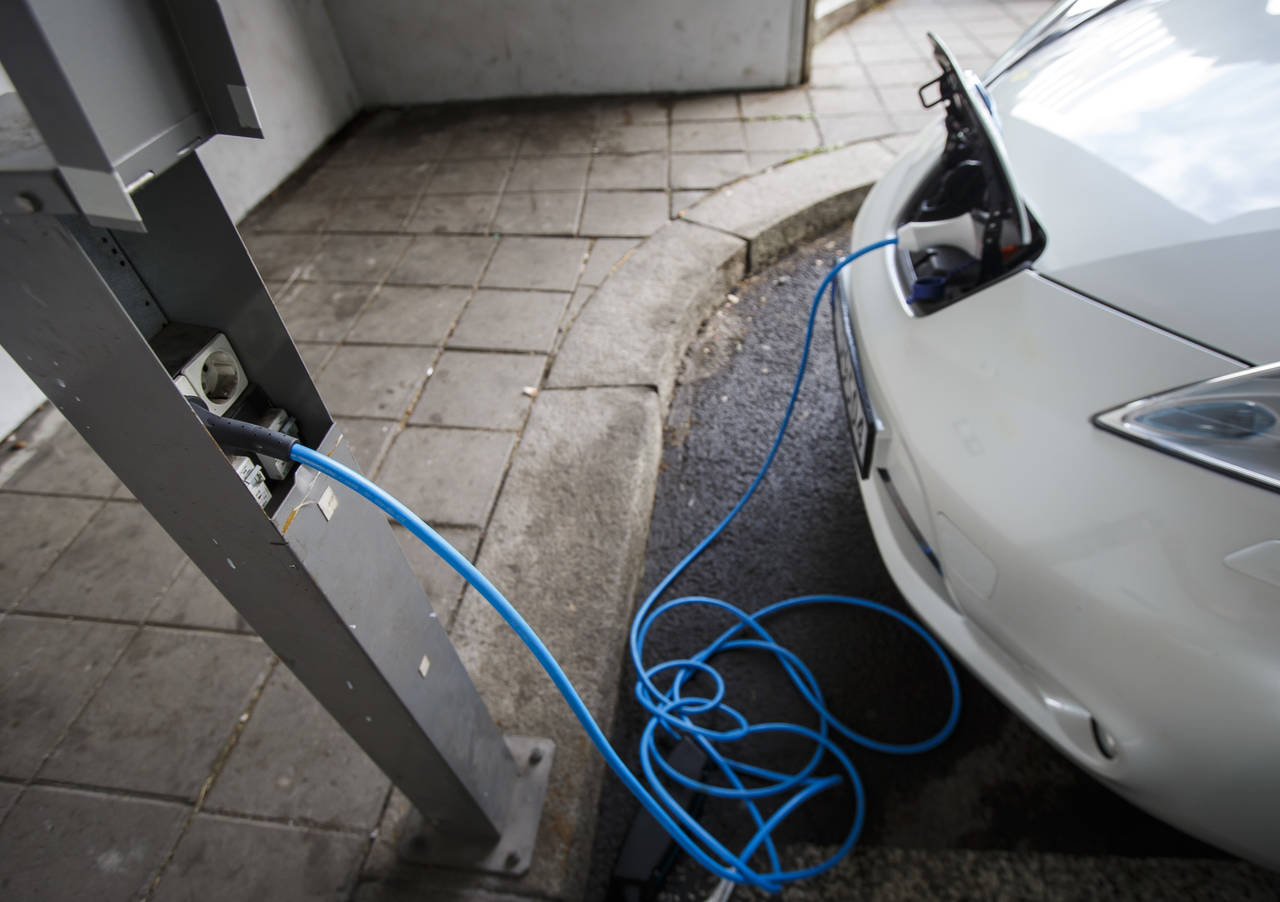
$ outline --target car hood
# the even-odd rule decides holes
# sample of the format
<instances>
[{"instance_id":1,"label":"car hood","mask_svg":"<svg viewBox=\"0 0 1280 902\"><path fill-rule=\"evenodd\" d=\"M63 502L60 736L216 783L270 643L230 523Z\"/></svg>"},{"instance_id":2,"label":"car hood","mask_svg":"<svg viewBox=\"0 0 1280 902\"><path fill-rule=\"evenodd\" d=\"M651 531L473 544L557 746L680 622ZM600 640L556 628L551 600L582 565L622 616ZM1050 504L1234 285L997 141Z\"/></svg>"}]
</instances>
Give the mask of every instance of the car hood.
<instances>
[{"instance_id":1,"label":"car hood","mask_svg":"<svg viewBox=\"0 0 1280 902\"><path fill-rule=\"evenodd\" d=\"M1015 176L1029 208L1048 234L1047 248L1034 266L1042 273L1106 303L1244 361L1258 364L1280 360L1280 164L1280 0L1134 0L1107 10L1016 62L989 86Z\"/></svg>"}]
</instances>

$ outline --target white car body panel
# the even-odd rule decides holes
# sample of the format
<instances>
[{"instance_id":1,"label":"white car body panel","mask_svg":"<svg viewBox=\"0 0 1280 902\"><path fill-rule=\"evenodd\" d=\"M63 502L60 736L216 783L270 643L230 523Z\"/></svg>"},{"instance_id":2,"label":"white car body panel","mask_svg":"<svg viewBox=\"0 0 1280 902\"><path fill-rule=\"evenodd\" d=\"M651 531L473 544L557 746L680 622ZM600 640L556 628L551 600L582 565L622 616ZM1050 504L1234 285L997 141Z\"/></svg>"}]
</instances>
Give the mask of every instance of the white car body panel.
<instances>
[{"instance_id":1,"label":"white car body panel","mask_svg":"<svg viewBox=\"0 0 1280 902\"><path fill-rule=\"evenodd\" d=\"M1280 359L1280 307L1274 292L1280 281L1280 176L1280 5L1250 0L1133 0L1105 11L1010 67L990 85L1017 183L1050 238L1036 270L1150 321L1256 365Z\"/></svg>"},{"instance_id":2,"label":"white car body panel","mask_svg":"<svg viewBox=\"0 0 1280 902\"><path fill-rule=\"evenodd\" d=\"M844 269L837 282L848 303L867 393L880 423L869 477L859 482L878 545L896 583L919 614L969 668L1070 758L1135 803L1195 835L1266 865L1280 869L1280 588L1226 559L1280 539L1280 495L1111 435L1091 423L1093 415L1140 397L1239 370L1262 355L1278 356L1275 301L1266 292L1222 291L1207 300L1193 274L1214 242L1270 236L1274 205L1215 220L1203 210L1176 219L1136 171L1110 168L1082 143L1074 145L1018 119L1019 91L992 88L1020 186L1049 239L1042 260L928 316L912 316L892 248L869 255ZM854 248L893 235L907 199L937 158L944 130L931 125L867 196L854 227ZM1270 286L1280 255L1273 250L1232 275ZM1008 72L1028 84L1049 76L1025 61ZM1093 719L1116 741L1114 756L1105 756L1093 732ZM1186 257L1157 279L1147 271L1152 262ZM1111 179L1097 196L1088 189L1100 169ZM1079 38L1116 9L1049 46ZM1141 10L1188 5L1137 1Z\"/></svg>"}]
</instances>

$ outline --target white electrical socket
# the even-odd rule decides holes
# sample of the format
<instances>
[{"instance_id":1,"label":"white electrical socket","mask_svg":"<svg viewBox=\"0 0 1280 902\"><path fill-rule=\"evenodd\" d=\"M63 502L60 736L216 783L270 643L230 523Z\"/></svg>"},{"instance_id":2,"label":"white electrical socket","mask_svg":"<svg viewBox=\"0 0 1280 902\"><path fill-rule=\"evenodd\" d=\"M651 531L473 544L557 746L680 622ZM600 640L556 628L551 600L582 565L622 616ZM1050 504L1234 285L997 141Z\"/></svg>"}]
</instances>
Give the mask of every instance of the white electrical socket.
<instances>
[{"instance_id":1,"label":"white electrical socket","mask_svg":"<svg viewBox=\"0 0 1280 902\"><path fill-rule=\"evenodd\" d=\"M245 391L249 383L243 368L225 335L219 332L184 365L174 379L175 384L184 395L196 397L205 403L209 411L217 415L224 415Z\"/></svg>"}]
</instances>

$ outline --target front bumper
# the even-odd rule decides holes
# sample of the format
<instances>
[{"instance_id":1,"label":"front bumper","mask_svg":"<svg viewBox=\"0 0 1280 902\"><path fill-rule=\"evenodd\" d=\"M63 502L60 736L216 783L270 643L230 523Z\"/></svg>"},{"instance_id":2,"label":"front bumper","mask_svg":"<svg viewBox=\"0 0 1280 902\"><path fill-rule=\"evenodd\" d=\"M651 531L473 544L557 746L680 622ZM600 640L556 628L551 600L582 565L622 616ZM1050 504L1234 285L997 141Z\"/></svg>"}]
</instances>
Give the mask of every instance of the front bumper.
<instances>
[{"instance_id":1,"label":"front bumper","mask_svg":"<svg viewBox=\"0 0 1280 902\"><path fill-rule=\"evenodd\" d=\"M1280 865L1280 597L1275 587L1224 567L1227 554L1276 537L1277 496L1123 441L1090 425L1091 415L1129 399L1228 372L1239 364L1130 318L1028 272L1017 273L927 318L910 315L890 248L849 265L837 281L836 330L849 326L877 432L862 492L879 549L899 588L919 614L968 667L1063 753L1134 802L1191 833L1274 868ZM895 167L867 198L854 230L855 247L890 235L908 185L921 164L922 148ZM1113 758L1105 755L1094 735L1094 721L1117 741ZM850 351L837 345L845 367L851 366Z\"/></svg>"}]
</instances>

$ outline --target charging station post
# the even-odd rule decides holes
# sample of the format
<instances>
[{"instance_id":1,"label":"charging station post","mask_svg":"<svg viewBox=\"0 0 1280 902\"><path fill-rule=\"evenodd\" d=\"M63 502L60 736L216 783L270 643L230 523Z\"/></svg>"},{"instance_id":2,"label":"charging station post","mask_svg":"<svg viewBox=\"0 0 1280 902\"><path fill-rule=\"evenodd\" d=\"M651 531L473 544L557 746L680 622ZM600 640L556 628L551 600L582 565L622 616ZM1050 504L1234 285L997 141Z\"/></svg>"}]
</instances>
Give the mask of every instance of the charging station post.
<instances>
[{"instance_id":1,"label":"charging station post","mask_svg":"<svg viewBox=\"0 0 1280 902\"><path fill-rule=\"evenodd\" d=\"M0 20L0 58L20 94L0 95L0 342L98 454L310 691L418 808L424 833L406 846L421 861L509 874L528 870L554 750L549 740L503 736L490 716L382 514L328 477L300 468L271 470L249 457L228 459L207 433L187 400L193 390L229 412L294 423L302 440L354 468L356 463L297 352L249 255L193 150L216 133L262 136L216 0L75 6L27 0L6 5ZM157 348L171 349L175 326L203 336L176 369ZM92 53L102 35L128 35L131 54Z\"/></svg>"}]
</instances>

